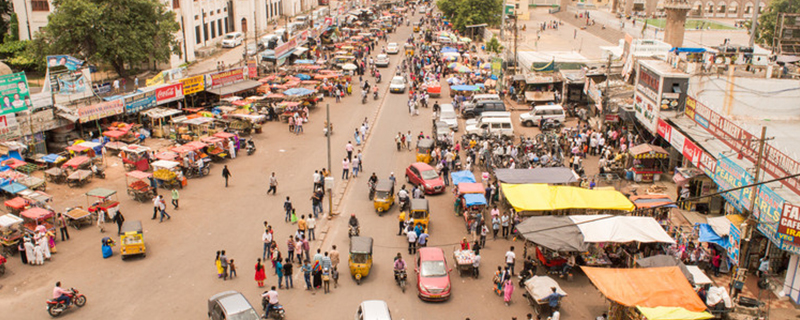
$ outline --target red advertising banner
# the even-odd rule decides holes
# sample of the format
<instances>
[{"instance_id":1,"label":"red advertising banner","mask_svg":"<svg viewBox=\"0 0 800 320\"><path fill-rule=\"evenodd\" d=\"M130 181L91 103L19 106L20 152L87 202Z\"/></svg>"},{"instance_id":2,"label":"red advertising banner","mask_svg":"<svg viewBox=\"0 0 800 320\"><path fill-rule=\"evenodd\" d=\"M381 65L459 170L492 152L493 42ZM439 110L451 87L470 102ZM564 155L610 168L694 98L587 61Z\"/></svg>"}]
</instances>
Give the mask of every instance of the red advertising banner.
<instances>
[{"instance_id":1,"label":"red advertising banner","mask_svg":"<svg viewBox=\"0 0 800 320\"><path fill-rule=\"evenodd\" d=\"M119 100L108 101L88 106L80 107L77 111L80 122L84 123L90 121L104 118L110 116L120 114L124 111L124 103L122 99L117 99Z\"/></svg>"},{"instance_id":2,"label":"red advertising banner","mask_svg":"<svg viewBox=\"0 0 800 320\"><path fill-rule=\"evenodd\" d=\"M210 77L210 81L206 82L212 84L206 88L208 89L215 89L227 85L243 81L244 79L244 68L238 68L225 71L208 75L206 77Z\"/></svg>"},{"instance_id":3,"label":"red advertising banner","mask_svg":"<svg viewBox=\"0 0 800 320\"><path fill-rule=\"evenodd\" d=\"M784 202L778 228L779 238L783 240L790 241L796 244L800 244L800 207L791 204L787 202Z\"/></svg>"},{"instance_id":4,"label":"red advertising banner","mask_svg":"<svg viewBox=\"0 0 800 320\"><path fill-rule=\"evenodd\" d=\"M685 114L696 123L703 127L721 141L734 150L739 151L742 156L755 164L757 160L759 142L757 137L691 97L687 96ZM775 177L784 177L800 171L800 162L788 156L771 145L767 143L764 149L763 159L761 169ZM800 177L793 178L779 181L800 196Z\"/></svg>"},{"instance_id":5,"label":"red advertising banner","mask_svg":"<svg viewBox=\"0 0 800 320\"><path fill-rule=\"evenodd\" d=\"M276 59L280 58L291 50L297 46L298 41L297 37L294 37L290 39L285 43L276 47L275 52L275 57Z\"/></svg>"},{"instance_id":6,"label":"red advertising banner","mask_svg":"<svg viewBox=\"0 0 800 320\"><path fill-rule=\"evenodd\" d=\"M712 156L704 152L702 149L689 139L686 139L680 132L676 130L669 124L662 119L659 118L657 124L657 134L669 142L673 147L681 150L681 154L696 167L704 171L707 175L712 176L715 172L717 160Z\"/></svg>"},{"instance_id":7,"label":"red advertising banner","mask_svg":"<svg viewBox=\"0 0 800 320\"><path fill-rule=\"evenodd\" d=\"M666 141L670 141L671 137L672 129L671 125L670 125L663 120L663 119L659 118L657 124L657 132L659 136L663 137Z\"/></svg>"},{"instance_id":8,"label":"red advertising banner","mask_svg":"<svg viewBox=\"0 0 800 320\"><path fill-rule=\"evenodd\" d=\"M256 60L249 60L247 61L248 71L248 77L251 79L257 79L258 77L257 64Z\"/></svg>"},{"instance_id":9,"label":"red advertising banner","mask_svg":"<svg viewBox=\"0 0 800 320\"><path fill-rule=\"evenodd\" d=\"M156 100L158 105L170 102L179 100L184 98L183 87L183 83L177 83L170 85L164 86L156 89Z\"/></svg>"}]
</instances>

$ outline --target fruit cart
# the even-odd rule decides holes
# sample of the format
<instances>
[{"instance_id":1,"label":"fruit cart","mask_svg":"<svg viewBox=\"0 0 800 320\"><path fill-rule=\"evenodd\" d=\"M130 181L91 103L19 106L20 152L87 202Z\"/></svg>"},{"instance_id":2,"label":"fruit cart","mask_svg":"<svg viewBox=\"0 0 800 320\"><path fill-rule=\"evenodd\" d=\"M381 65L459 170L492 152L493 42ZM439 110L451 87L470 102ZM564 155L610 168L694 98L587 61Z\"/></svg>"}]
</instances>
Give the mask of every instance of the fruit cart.
<instances>
[{"instance_id":1,"label":"fruit cart","mask_svg":"<svg viewBox=\"0 0 800 320\"><path fill-rule=\"evenodd\" d=\"M229 156L227 150L223 144L223 139L213 136L209 136L211 137L206 137L201 139L202 142L207 144L208 146L206 149L207 154L210 155L213 160L218 161L223 160Z\"/></svg>"},{"instance_id":2,"label":"fruit cart","mask_svg":"<svg viewBox=\"0 0 800 320\"><path fill-rule=\"evenodd\" d=\"M156 181L156 185L164 188L170 190L177 188L182 188L186 183L186 179L183 175L180 169L180 162L160 160L152 163L154 169L153 176Z\"/></svg>"},{"instance_id":3,"label":"fruit cart","mask_svg":"<svg viewBox=\"0 0 800 320\"><path fill-rule=\"evenodd\" d=\"M136 201L145 202L150 200L154 197L156 192L150 185L148 179L153 175L149 173L136 170L126 173L127 194Z\"/></svg>"},{"instance_id":4,"label":"fruit cart","mask_svg":"<svg viewBox=\"0 0 800 320\"><path fill-rule=\"evenodd\" d=\"M3 246L4 251L6 255L13 255L17 250L17 246L23 235L21 225L24 220L16 215L11 214L0 216L0 242Z\"/></svg>"}]
</instances>

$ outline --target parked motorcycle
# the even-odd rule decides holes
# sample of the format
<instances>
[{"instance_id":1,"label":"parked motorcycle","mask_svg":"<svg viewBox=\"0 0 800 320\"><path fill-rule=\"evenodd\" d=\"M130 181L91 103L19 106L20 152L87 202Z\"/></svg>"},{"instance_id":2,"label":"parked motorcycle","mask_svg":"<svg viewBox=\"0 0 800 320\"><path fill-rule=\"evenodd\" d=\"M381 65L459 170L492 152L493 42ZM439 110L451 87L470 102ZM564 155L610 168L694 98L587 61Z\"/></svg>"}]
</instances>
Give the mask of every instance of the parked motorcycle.
<instances>
[{"instance_id":1,"label":"parked motorcycle","mask_svg":"<svg viewBox=\"0 0 800 320\"><path fill-rule=\"evenodd\" d=\"M252 139L248 139L246 145L246 149L247 155L252 155L256 150L255 144L254 143Z\"/></svg>"},{"instance_id":2,"label":"parked motorcycle","mask_svg":"<svg viewBox=\"0 0 800 320\"><path fill-rule=\"evenodd\" d=\"M70 303L68 305L62 302L51 299L46 302L47 306L47 310L51 317L57 317L67 310L73 306L82 307L86 304L86 297L75 289L71 287L71 293L67 294Z\"/></svg>"},{"instance_id":3,"label":"parked motorcycle","mask_svg":"<svg viewBox=\"0 0 800 320\"><path fill-rule=\"evenodd\" d=\"M94 176L98 177L102 179L105 179L104 166L100 165L93 164L91 167L91 170Z\"/></svg>"}]
</instances>

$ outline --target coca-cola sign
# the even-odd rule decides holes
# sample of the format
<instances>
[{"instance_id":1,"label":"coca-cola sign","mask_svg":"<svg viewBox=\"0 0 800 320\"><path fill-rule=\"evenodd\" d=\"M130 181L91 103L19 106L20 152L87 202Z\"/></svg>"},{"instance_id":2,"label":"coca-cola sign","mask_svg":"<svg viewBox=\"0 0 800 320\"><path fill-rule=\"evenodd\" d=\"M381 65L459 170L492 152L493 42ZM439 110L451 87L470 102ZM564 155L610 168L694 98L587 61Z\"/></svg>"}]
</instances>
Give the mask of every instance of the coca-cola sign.
<instances>
[{"instance_id":1,"label":"coca-cola sign","mask_svg":"<svg viewBox=\"0 0 800 320\"><path fill-rule=\"evenodd\" d=\"M174 101L184 99L183 88L183 83L177 83L175 84L166 85L156 89L156 96L157 104L159 105Z\"/></svg>"}]
</instances>

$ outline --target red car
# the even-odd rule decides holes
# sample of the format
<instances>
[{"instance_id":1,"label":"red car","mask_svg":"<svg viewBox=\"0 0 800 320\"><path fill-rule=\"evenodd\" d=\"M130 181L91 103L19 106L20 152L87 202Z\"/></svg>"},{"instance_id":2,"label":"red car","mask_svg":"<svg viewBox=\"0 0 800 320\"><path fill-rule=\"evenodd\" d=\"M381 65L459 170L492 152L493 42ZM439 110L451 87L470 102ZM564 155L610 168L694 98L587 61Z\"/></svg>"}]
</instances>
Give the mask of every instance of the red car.
<instances>
[{"instance_id":1,"label":"red car","mask_svg":"<svg viewBox=\"0 0 800 320\"><path fill-rule=\"evenodd\" d=\"M416 259L415 271L417 274L418 294L421 299L427 301L444 301L450 298L451 290L451 285L449 275L450 269L448 269L443 249L435 247L425 247L419 249Z\"/></svg>"},{"instance_id":2,"label":"red car","mask_svg":"<svg viewBox=\"0 0 800 320\"><path fill-rule=\"evenodd\" d=\"M414 185L420 186L423 190L425 194L436 194L441 193L445 190L443 181L434 168L425 163L418 162L410 165L406 170L406 181Z\"/></svg>"}]
</instances>

